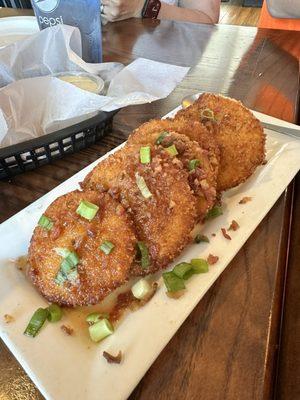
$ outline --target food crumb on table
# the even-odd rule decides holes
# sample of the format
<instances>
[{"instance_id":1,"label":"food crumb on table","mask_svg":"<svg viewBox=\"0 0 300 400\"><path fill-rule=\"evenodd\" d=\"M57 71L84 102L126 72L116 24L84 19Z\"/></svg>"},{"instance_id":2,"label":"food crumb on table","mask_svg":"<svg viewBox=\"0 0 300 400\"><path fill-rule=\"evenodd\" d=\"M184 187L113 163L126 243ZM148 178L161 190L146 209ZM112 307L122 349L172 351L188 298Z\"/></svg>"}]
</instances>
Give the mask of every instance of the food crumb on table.
<instances>
[{"instance_id":1,"label":"food crumb on table","mask_svg":"<svg viewBox=\"0 0 300 400\"><path fill-rule=\"evenodd\" d=\"M66 325L62 325L61 328L62 331L69 336L73 335L74 331L74 329Z\"/></svg>"},{"instance_id":2,"label":"food crumb on table","mask_svg":"<svg viewBox=\"0 0 300 400\"><path fill-rule=\"evenodd\" d=\"M108 361L106 362L111 363L120 364L122 360L122 353L120 350L117 355L118 356L114 356L109 353L105 351L103 353L103 357Z\"/></svg>"},{"instance_id":3,"label":"food crumb on table","mask_svg":"<svg viewBox=\"0 0 300 400\"><path fill-rule=\"evenodd\" d=\"M212 265L218 262L219 258L220 257L210 254L209 255L207 259L208 264L211 265Z\"/></svg>"},{"instance_id":4,"label":"food crumb on table","mask_svg":"<svg viewBox=\"0 0 300 400\"><path fill-rule=\"evenodd\" d=\"M239 204L246 204L246 203L251 201L252 199L252 197L251 197L246 196L242 198L239 202Z\"/></svg>"},{"instance_id":5,"label":"food crumb on table","mask_svg":"<svg viewBox=\"0 0 300 400\"><path fill-rule=\"evenodd\" d=\"M237 231L235 230L239 229L240 226L239 225L237 222L238 221L232 220L231 224L228 229L229 230Z\"/></svg>"},{"instance_id":6,"label":"food crumb on table","mask_svg":"<svg viewBox=\"0 0 300 400\"><path fill-rule=\"evenodd\" d=\"M227 232L225 228L221 228L221 231L225 239L230 240L231 240L231 237Z\"/></svg>"},{"instance_id":7,"label":"food crumb on table","mask_svg":"<svg viewBox=\"0 0 300 400\"><path fill-rule=\"evenodd\" d=\"M9 314L5 314L4 317L5 324L6 323L8 324L14 322L15 320L13 316Z\"/></svg>"}]
</instances>

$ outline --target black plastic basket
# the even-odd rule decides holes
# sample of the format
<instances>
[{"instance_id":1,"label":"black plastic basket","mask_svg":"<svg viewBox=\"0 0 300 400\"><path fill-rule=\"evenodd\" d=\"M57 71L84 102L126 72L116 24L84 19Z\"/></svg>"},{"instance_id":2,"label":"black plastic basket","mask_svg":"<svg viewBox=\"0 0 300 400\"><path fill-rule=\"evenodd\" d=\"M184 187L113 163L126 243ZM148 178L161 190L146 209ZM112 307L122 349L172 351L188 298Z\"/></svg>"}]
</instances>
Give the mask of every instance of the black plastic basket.
<instances>
[{"instance_id":1,"label":"black plastic basket","mask_svg":"<svg viewBox=\"0 0 300 400\"><path fill-rule=\"evenodd\" d=\"M38 167L52 162L52 160L62 158L65 154L70 154L85 148L95 143L105 135L112 130L112 120L117 111L108 113L101 112L92 118L71 126L43 136L14 145L0 149L0 179L9 178L17 174L34 169Z\"/></svg>"}]
</instances>

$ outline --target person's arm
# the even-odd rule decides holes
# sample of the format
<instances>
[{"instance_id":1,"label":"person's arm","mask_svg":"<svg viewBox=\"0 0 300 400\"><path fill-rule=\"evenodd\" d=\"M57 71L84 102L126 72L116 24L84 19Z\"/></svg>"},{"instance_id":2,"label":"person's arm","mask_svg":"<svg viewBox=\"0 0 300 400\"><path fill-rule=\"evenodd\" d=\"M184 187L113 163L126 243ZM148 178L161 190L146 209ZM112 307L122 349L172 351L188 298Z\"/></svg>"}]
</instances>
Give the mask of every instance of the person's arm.
<instances>
[{"instance_id":1,"label":"person's arm","mask_svg":"<svg viewBox=\"0 0 300 400\"><path fill-rule=\"evenodd\" d=\"M180 0L179 3L180 7L170 5L162 2L161 8L157 18L161 19L166 19L198 23L202 23L213 24L219 22L220 2L222 0Z\"/></svg>"},{"instance_id":2,"label":"person's arm","mask_svg":"<svg viewBox=\"0 0 300 400\"><path fill-rule=\"evenodd\" d=\"M179 7L167 4L162 2L160 11L158 15L158 19L165 19L201 23L209 23L207 24L217 23L219 19L220 3L221 0L180 0ZM107 21L114 21L126 19L133 17L141 17L141 13L145 2L144 0L102 0L104 17Z\"/></svg>"}]
</instances>

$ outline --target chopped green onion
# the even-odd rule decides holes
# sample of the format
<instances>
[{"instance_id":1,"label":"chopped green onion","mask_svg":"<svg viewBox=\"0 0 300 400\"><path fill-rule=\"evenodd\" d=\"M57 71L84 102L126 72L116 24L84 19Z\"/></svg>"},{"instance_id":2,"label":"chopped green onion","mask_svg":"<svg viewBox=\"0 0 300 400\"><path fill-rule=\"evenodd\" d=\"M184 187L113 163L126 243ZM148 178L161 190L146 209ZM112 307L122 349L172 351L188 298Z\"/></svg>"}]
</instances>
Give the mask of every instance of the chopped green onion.
<instances>
[{"instance_id":1,"label":"chopped green onion","mask_svg":"<svg viewBox=\"0 0 300 400\"><path fill-rule=\"evenodd\" d=\"M106 255L109 255L112 251L114 248L115 247L113 243L109 241L104 241L99 247L99 249L103 251Z\"/></svg>"},{"instance_id":2,"label":"chopped green onion","mask_svg":"<svg viewBox=\"0 0 300 400\"><path fill-rule=\"evenodd\" d=\"M71 251L69 249L65 248L54 248L54 250L57 254L58 255L64 258L65 258L69 255Z\"/></svg>"},{"instance_id":3,"label":"chopped green onion","mask_svg":"<svg viewBox=\"0 0 300 400\"><path fill-rule=\"evenodd\" d=\"M86 318L86 322L88 322L90 324L94 324L98 322L103 319L105 319L109 320L109 314L105 313L101 313L93 312L95 313L90 313Z\"/></svg>"},{"instance_id":4,"label":"chopped green onion","mask_svg":"<svg viewBox=\"0 0 300 400\"><path fill-rule=\"evenodd\" d=\"M213 110L212 110L208 108L201 110L201 116L200 114L201 119L204 119L215 120L215 116Z\"/></svg>"},{"instance_id":5,"label":"chopped green onion","mask_svg":"<svg viewBox=\"0 0 300 400\"><path fill-rule=\"evenodd\" d=\"M162 132L157 139L155 143L158 145L160 145L165 137L169 135L169 132L165 131L166 132Z\"/></svg>"},{"instance_id":6,"label":"chopped green onion","mask_svg":"<svg viewBox=\"0 0 300 400\"><path fill-rule=\"evenodd\" d=\"M178 264L173 268L172 272L177 276L180 278L185 280L191 276L191 274L189 273L193 268L194 267L190 264L185 262L183 262Z\"/></svg>"},{"instance_id":7,"label":"chopped green onion","mask_svg":"<svg viewBox=\"0 0 300 400\"><path fill-rule=\"evenodd\" d=\"M222 208L219 206L215 206L211 209L210 209L206 215L205 219L212 219L217 217L223 214Z\"/></svg>"},{"instance_id":8,"label":"chopped green onion","mask_svg":"<svg viewBox=\"0 0 300 400\"><path fill-rule=\"evenodd\" d=\"M60 266L62 274L69 274L75 266L76 267L79 262L79 260L78 256L75 252L69 251L69 253L62 261Z\"/></svg>"},{"instance_id":9,"label":"chopped green onion","mask_svg":"<svg viewBox=\"0 0 300 400\"><path fill-rule=\"evenodd\" d=\"M46 320L48 316L48 310L46 309L40 308L35 311L28 324L24 332L24 334L31 337L35 337L39 332Z\"/></svg>"},{"instance_id":10,"label":"chopped green onion","mask_svg":"<svg viewBox=\"0 0 300 400\"><path fill-rule=\"evenodd\" d=\"M65 275L60 271L59 270L54 280L56 284L60 285L59 286L63 285L63 283L67 280L67 276Z\"/></svg>"},{"instance_id":11,"label":"chopped green onion","mask_svg":"<svg viewBox=\"0 0 300 400\"><path fill-rule=\"evenodd\" d=\"M208 262L206 260L202 259L192 259L191 262L193 269L193 270L195 274L204 273L208 272L209 268L208 266Z\"/></svg>"},{"instance_id":12,"label":"chopped green onion","mask_svg":"<svg viewBox=\"0 0 300 400\"><path fill-rule=\"evenodd\" d=\"M95 342L98 342L102 340L113 333L114 329L111 323L107 319L103 319L98 322L94 323L93 325L89 326L89 332L91 340Z\"/></svg>"},{"instance_id":13,"label":"chopped green onion","mask_svg":"<svg viewBox=\"0 0 300 400\"><path fill-rule=\"evenodd\" d=\"M209 240L207 236L201 234L197 234L194 239L194 242L200 244L198 243L205 242L209 243Z\"/></svg>"},{"instance_id":14,"label":"chopped green onion","mask_svg":"<svg viewBox=\"0 0 300 400\"><path fill-rule=\"evenodd\" d=\"M63 257L63 260L61 261L60 268L55 278L55 282L59 285L61 285L67 280L71 282L75 282L77 279L79 275L76 267L80 261L78 256L77 253L66 248L55 248L56 253L62 257Z\"/></svg>"},{"instance_id":15,"label":"chopped green onion","mask_svg":"<svg viewBox=\"0 0 300 400\"><path fill-rule=\"evenodd\" d=\"M190 159L188 166L190 171L195 170L197 166L198 167L200 164L200 160L198 159L192 159L191 161Z\"/></svg>"},{"instance_id":16,"label":"chopped green onion","mask_svg":"<svg viewBox=\"0 0 300 400\"><path fill-rule=\"evenodd\" d=\"M174 144L170 146L165 149L171 156L175 156L178 155L178 152L175 145Z\"/></svg>"},{"instance_id":17,"label":"chopped green onion","mask_svg":"<svg viewBox=\"0 0 300 400\"><path fill-rule=\"evenodd\" d=\"M71 251L67 257L65 258L65 262L66 261L73 267L77 266L78 262L79 264L79 259L78 255L75 252Z\"/></svg>"},{"instance_id":18,"label":"chopped green onion","mask_svg":"<svg viewBox=\"0 0 300 400\"><path fill-rule=\"evenodd\" d=\"M87 201L84 201L82 200L79 205L76 211L77 214L90 221L94 218L97 213L99 209L100 208L96 205Z\"/></svg>"},{"instance_id":19,"label":"chopped green onion","mask_svg":"<svg viewBox=\"0 0 300 400\"><path fill-rule=\"evenodd\" d=\"M72 282L73 283L78 279L79 275L77 269L72 270L70 273L68 273L66 277L68 281Z\"/></svg>"},{"instance_id":20,"label":"chopped green onion","mask_svg":"<svg viewBox=\"0 0 300 400\"><path fill-rule=\"evenodd\" d=\"M166 272L162 274L164 282L168 292L174 292L185 289L184 279L178 277L175 273L171 271L172 272Z\"/></svg>"},{"instance_id":21,"label":"chopped green onion","mask_svg":"<svg viewBox=\"0 0 300 400\"><path fill-rule=\"evenodd\" d=\"M62 316L63 315L62 310L59 306L55 304L51 304L47 309L48 310L48 314L47 319L51 322L57 322L61 320Z\"/></svg>"},{"instance_id":22,"label":"chopped green onion","mask_svg":"<svg viewBox=\"0 0 300 400\"><path fill-rule=\"evenodd\" d=\"M63 259L60 265L60 270L63 275L67 275L68 274L72 271L73 267L66 259Z\"/></svg>"},{"instance_id":23,"label":"chopped green onion","mask_svg":"<svg viewBox=\"0 0 300 400\"><path fill-rule=\"evenodd\" d=\"M48 217L43 214L40 218L38 222L38 225L43 228L47 230L51 230L53 226L53 222Z\"/></svg>"},{"instance_id":24,"label":"chopped green onion","mask_svg":"<svg viewBox=\"0 0 300 400\"><path fill-rule=\"evenodd\" d=\"M140 160L142 164L147 164L151 162L151 155L150 146L140 147Z\"/></svg>"},{"instance_id":25,"label":"chopped green onion","mask_svg":"<svg viewBox=\"0 0 300 400\"><path fill-rule=\"evenodd\" d=\"M141 266L143 268L148 268L146 267L150 266L150 259L148 249L145 243L140 241L138 242L137 243L137 247L140 258Z\"/></svg>"},{"instance_id":26,"label":"chopped green onion","mask_svg":"<svg viewBox=\"0 0 300 400\"><path fill-rule=\"evenodd\" d=\"M137 173L135 174L136 180L136 182L139 189L144 198L148 199L149 198L153 195L152 194L149 189L143 177Z\"/></svg>"},{"instance_id":27,"label":"chopped green onion","mask_svg":"<svg viewBox=\"0 0 300 400\"><path fill-rule=\"evenodd\" d=\"M149 296L150 292L151 294L153 290L151 286L147 280L143 278L142 278L132 286L131 290L134 297L141 300Z\"/></svg>"}]
</instances>

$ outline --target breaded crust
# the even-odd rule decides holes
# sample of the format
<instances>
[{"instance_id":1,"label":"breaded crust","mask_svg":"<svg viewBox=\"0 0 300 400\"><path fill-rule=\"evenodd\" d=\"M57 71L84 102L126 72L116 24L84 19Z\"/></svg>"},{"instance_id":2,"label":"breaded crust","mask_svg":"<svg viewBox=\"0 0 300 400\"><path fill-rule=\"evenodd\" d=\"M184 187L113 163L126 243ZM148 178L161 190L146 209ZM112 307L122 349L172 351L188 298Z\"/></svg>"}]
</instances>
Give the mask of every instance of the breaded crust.
<instances>
[{"instance_id":1,"label":"breaded crust","mask_svg":"<svg viewBox=\"0 0 300 400\"><path fill-rule=\"evenodd\" d=\"M207 151L202 149L197 142L189 139L186 135L170 130L163 131L166 135L161 141L159 145L160 148L164 149L174 144L178 152L177 158L182 164L184 168L188 173L189 184L197 197L197 211L199 220L202 220L205 216L207 212L214 204L216 196L216 176L209 160ZM143 124L130 135L128 140L128 144L140 144L141 146L150 145L155 145L157 140L161 134L160 123L156 120L151 120L151 121ZM192 171L189 164L191 160L199 160L201 164L194 169Z\"/></svg>"},{"instance_id":2,"label":"breaded crust","mask_svg":"<svg viewBox=\"0 0 300 400\"><path fill-rule=\"evenodd\" d=\"M109 189L121 202L132 217L137 233L138 239L147 245L151 261L151 267L144 269L137 262L133 266L131 272L132 276L147 275L167 266L181 251L191 239L190 233L194 226L197 218L196 213L196 198L188 183L188 174L182 167L176 158L172 158L167 152L159 148L151 147L151 164L141 164L139 155L140 145L128 145L97 165L81 185L85 188L91 188L100 190ZM136 174L144 179L152 196L146 200L137 185Z\"/></svg>"},{"instance_id":3,"label":"breaded crust","mask_svg":"<svg viewBox=\"0 0 300 400\"><path fill-rule=\"evenodd\" d=\"M180 118L177 113L176 119L170 119L150 120L149 122L142 125L131 134L128 141L132 143L136 142L136 137L140 135L141 129L145 133L145 125L147 124L147 135L156 134L157 132L170 131L174 131L178 133L183 134L193 141L197 142L201 148L207 151L208 157L216 178L218 173L220 154L219 147L217 143L214 130L210 126L206 126L202 123L198 121L190 120L184 117Z\"/></svg>"},{"instance_id":4,"label":"breaded crust","mask_svg":"<svg viewBox=\"0 0 300 400\"><path fill-rule=\"evenodd\" d=\"M203 93L195 103L184 110L181 110L176 116L176 118L185 118L192 120L201 121L202 111L208 109L213 111L215 120L219 128L216 132L216 138L220 148L221 156L217 188L218 191L223 191L236 186L243 182L255 171L256 167L263 163L265 159L265 135L262 127L258 119L239 101L222 96L209 93ZM202 122L211 126L212 122L208 121L204 118Z\"/></svg>"},{"instance_id":5,"label":"breaded crust","mask_svg":"<svg viewBox=\"0 0 300 400\"><path fill-rule=\"evenodd\" d=\"M55 223L50 232L39 226L35 227L29 250L29 258L30 268L28 273L31 280L45 298L49 301L60 305L77 306L96 304L113 290L128 280L131 265L135 257L136 239L131 221L121 204L107 194L102 194L92 191L81 192L75 191L57 198L47 209L44 214ZM65 281L62 285L58 285L55 280L63 258L56 253L55 248L66 248L71 251L75 251L79 258L78 271L79 277L75 282ZM76 210L81 200L85 200L97 205L99 209L96 215L91 222L77 214ZM115 246L111 253L107 255L98 248L106 240L112 242Z\"/></svg>"}]
</instances>

